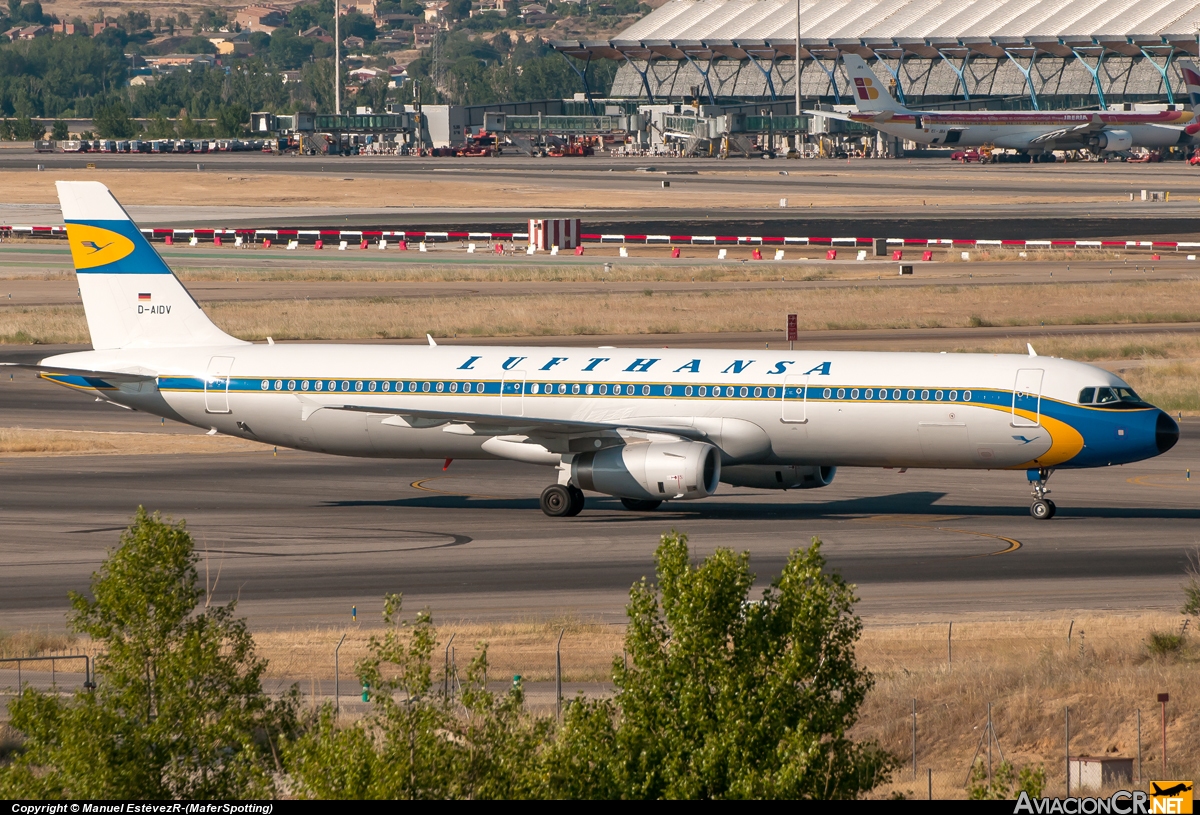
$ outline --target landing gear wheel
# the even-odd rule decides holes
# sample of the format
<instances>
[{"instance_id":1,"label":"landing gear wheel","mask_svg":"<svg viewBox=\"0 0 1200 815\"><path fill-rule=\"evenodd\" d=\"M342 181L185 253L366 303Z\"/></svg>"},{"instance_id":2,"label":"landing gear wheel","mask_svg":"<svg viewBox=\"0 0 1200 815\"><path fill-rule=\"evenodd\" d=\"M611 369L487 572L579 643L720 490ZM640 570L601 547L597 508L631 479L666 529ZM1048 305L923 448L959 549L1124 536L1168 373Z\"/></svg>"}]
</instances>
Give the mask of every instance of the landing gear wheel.
<instances>
[{"instance_id":1,"label":"landing gear wheel","mask_svg":"<svg viewBox=\"0 0 1200 815\"><path fill-rule=\"evenodd\" d=\"M1037 499L1031 504L1030 513L1033 518L1040 520L1048 520L1053 517L1055 509L1053 504L1049 500L1043 499Z\"/></svg>"},{"instance_id":2,"label":"landing gear wheel","mask_svg":"<svg viewBox=\"0 0 1200 815\"><path fill-rule=\"evenodd\" d=\"M564 517L570 515L573 504L572 495L566 486L555 484L545 488L540 498L540 507L547 516L554 517Z\"/></svg>"},{"instance_id":3,"label":"landing gear wheel","mask_svg":"<svg viewBox=\"0 0 1200 815\"><path fill-rule=\"evenodd\" d=\"M627 510L642 512L648 512L657 509L663 502L659 500L649 500L622 498L621 503Z\"/></svg>"},{"instance_id":4,"label":"landing gear wheel","mask_svg":"<svg viewBox=\"0 0 1200 815\"><path fill-rule=\"evenodd\" d=\"M567 488L570 494L570 507L564 516L571 517L576 516L585 508L585 497L583 491L574 485L569 485Z\"/></svg>"},{"instance_id":5,"label":"landing gear wheel","mask_svg":"<svg viewBox=\"0 0 1200 815\"><path fill-rule=\"evenodd\" d=\"M1057 509L1056 505L1054 501L1049 499L1045 499L1045 502L1049 505L1050 509L1050 513L1049 517L1052 518L1056 515Z\"/></svg>"}]
</instances>

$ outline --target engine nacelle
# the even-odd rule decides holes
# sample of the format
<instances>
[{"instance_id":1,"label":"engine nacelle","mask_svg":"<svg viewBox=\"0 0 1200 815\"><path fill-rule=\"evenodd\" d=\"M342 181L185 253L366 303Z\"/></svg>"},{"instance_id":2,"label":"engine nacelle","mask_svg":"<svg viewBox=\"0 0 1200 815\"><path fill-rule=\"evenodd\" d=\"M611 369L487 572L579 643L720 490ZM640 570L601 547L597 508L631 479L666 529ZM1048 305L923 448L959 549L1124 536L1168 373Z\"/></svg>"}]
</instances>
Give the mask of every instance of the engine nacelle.
<instances>
[{"instance_id":1,"label":"engine nacelle","mask_svg":"<svg viewBox=\"0 0 1200 815\"><path fill-rule=\"evenodd\" d=\"M1116 152L1130 149L1133 144L1133 138L1131 132L1119 130L1107 130L1092 137L1090 144L1094 149L1103 152Z\"/></svg>"},{"instance_id":2,"label":"engine nacelle","mask_svg":"<svg viewBox=\"0 0 1200 815\"><path fill-rule=\"evenodd\" d=\"M576 455L572 461L572 481L581 488L624 498L647 500L698 499L708 497L717 491L721 477L720 452L714 445L698 442L681 441L637 443Z\"/></svg>"},{"instance_id":3,"label":"engine nacelle","mask_svg":"<svg viewBox=\"0 0 1200 815\"><path fill-rule=\"evenodd\" d=\"M810 489L828 486L834 479L837 468L824 466L764 465L738 465L724 467L719 480L730 485L763 489Z\"/></svg>"}]
</instances>

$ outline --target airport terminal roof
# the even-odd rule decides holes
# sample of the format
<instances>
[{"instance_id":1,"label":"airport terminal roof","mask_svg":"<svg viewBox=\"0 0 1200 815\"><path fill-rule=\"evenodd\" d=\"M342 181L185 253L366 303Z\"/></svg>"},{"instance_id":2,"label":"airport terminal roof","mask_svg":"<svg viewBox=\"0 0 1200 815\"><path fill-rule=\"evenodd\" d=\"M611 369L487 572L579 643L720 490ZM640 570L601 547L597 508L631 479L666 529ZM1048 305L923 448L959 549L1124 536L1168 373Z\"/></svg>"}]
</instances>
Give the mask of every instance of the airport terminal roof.
<instances>
[{"instance_id":1,"label":"airport terminal roof","mask_svg":"<svg viewBox=\"0 0 1200 815\"><path fill-rule=\"evenodd\" d=\"M940 51L964 49L997 57L1016 48L1068 57L1076 49L1105 49L1133 56L1148 48L1172 47L1195 54L1200 33L1200 2L1194 0L903 0L671 0L608 41L556 41L554 47L573 56L644 59L668 59L796 55L796 16L800 9L800 58L852 51L868 56L875 51L933 57Z\"/></svg>"}]
</instances>

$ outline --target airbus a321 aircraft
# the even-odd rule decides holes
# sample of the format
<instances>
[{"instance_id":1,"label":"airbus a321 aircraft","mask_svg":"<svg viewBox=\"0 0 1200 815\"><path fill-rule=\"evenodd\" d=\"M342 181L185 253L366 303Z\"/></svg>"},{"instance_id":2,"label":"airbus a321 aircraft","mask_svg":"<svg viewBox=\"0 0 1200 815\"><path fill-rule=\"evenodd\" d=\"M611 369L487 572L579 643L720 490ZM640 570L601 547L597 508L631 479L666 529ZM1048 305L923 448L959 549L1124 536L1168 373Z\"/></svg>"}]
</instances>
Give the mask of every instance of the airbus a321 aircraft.
<instances>
[{"instance_id":1,"label":"airbus a321 aircraft","mask_svg":"<svg viewBox=\"0 0 1200 815\"><path fill-rule=\"evenodd\" d=\"M1154 457L1177 442L1179 427L1166 413L1141 400L1122 379L1094 366L1053 358L1023 355L579 348L308 344L253 344L230 337L210 321L102 183L59 181L57 187L94 350L53 356L31 366L44 378L124 406L225 434L270 444L340 455L392 458L505 459L554 467L540 504L548 516L574 516L584 508L585 490L619 497L628 510L650 511L665 501L700 499L716 494L721 483L768 489L808 489L830 485L838 467L989 469L1025 472L1034 489L1033 517L1053 518L1056 505L1046 498L1046 480L1056 468L1104 467Z\"/></svg>"},{"instance_id":2,"label":"airbus a321 aircraft","mask_svg":"<svg viewBox=\"0 0 1200 815\"><path fill-rule=\"evenodd\" d=\"M890 135L928 145L995 146L1019 151L1030 156L1052 158L1053 151L1086 149L1098 153L1121 151L1134 147L1160 148L1193 144L1193 135L1200 131L1200 124L1188 124L1195 114L1184 110L1144 112L1084 111L913 111L899 104L862 58L854 54L844 54L843 61L853 86L857 112L845 115L845 119L866 124ZM1200 88L1192 82L1200 78L1190 60L1180 60L1193 106Z\"/></svg>"}]
</instances>

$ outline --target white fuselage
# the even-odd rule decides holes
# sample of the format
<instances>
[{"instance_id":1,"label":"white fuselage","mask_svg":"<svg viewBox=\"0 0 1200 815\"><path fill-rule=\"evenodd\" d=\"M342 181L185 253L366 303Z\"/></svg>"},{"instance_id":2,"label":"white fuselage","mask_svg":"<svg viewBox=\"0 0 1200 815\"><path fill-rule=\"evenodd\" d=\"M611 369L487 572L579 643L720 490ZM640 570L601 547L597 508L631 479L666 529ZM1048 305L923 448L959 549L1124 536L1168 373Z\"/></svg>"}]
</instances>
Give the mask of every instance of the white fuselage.
<instances>
[{"instance_id":1,"label":"white fuselage","mask_svg":"<svg viewBox=\"0 0 1200 815\"><path fill-rule=\"evenodd\" d=\"M990 145L1001 148L1024 150L1039 150L1106 149L1091 141L1103 135L1105 145L1109 144L1111 132L1129 135L1129 143L1119 149L1131 146L1155 149L1192 144L1193 138L1185 134L1182 126L1131 123L1115 125L1109 133L1070 132L1079 123L1055 114L1035 114L1024 117L1020 114L964 113L906 113L881 121L873 114L852 114L850 118L870 125L890 135L924 145L975 147ZM1112 145L1124 144L1119 139L1112 139ZM1061 134L1050 139L1050 134Z\"/></svg>"},{"instance_id":2,"label":"white fuselage","mask_svg":"<svg viewBox=\"0 0 1200 815\"><path fill-rule=\"evenodd\" d=\"M1075 404L1082 387L1123 385L1117 377L1093 366L1054 358L1007 355L790 351L440 346L256 345L99 351L63 355L43 361L63 368L154 372L157 381L110 386L76 377L47 376L63 384L94 389L111 401L226 434L277 445L341 455L405 458L501 458L554 465L575 450L569 437L519 429L521 417L678 429L719 447L723 464L782 464L844 466L980 468L1099 466L1153 455L1153 420L1148 441L1141 429L1119 437L1107 429L1111 415ZM505 426L490 431L486 422L410 421L394 414L398 408L505 417ZM343 406L376 407L392 413L351 412ZM613 430L628 441L642 433ZM1132 412L1116 418L1131 425Z\"/></svg>"}]
</instances>

